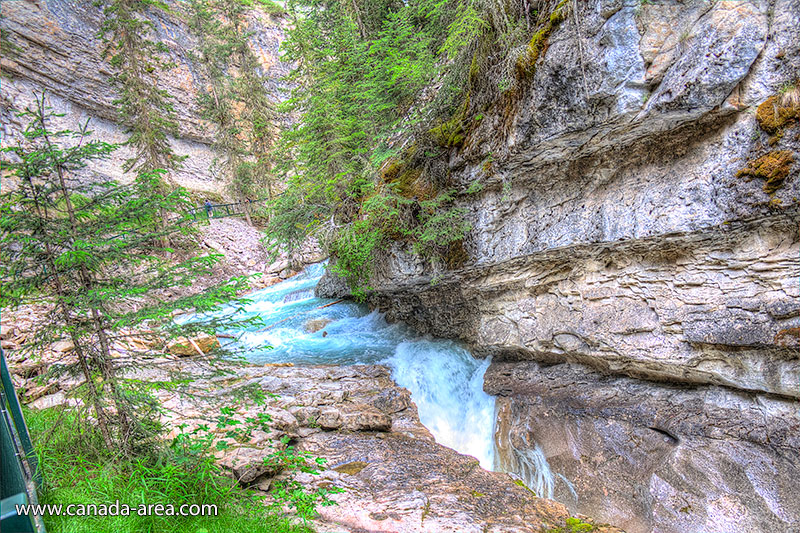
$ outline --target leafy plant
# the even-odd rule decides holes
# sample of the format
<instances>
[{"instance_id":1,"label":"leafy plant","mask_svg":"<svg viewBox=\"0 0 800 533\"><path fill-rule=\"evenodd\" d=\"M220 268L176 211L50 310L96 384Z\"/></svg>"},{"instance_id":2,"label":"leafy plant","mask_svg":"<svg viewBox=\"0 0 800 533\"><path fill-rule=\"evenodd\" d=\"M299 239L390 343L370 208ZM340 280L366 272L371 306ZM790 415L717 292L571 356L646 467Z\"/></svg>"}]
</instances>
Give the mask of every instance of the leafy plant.
<instances>
[{"instance_id":1,"label":"leafy plant","mask_svg":"<svg viewBox=\"0 0 800 533\"><path fill-rule=\"evenodd\" d=\"M44 517L47 530L56 533L87 531L98 533L170 533L176 531L218 533L311 533L311 529L293 522L291 518L268 508L257 493L242 488L221 473L197 435L177 438L180 444L173 447L169 454L143 455L128 460L106 449L102 437L95 429L81 423L79 412L58 408L39 411L26 411L25 416L36 450L44 480L40 503L55 505L112 503L116 501L131 506L142 504L172 506L177 508L181 505L215 506L217 514L201 516L160 516L152 515L82 516L50 515Z\"/></svg>"},{"instance_id":2,"label":"leafy plant","mask_svg":"<svg viewBox=\"0 0 800 533\"><path fill-rule=\"evenodd\" d=\"M329 495L343 492L343 489L337 487L309 489L297 480L296 474L300 472L315 475L319 473L318 468L326 462L324 458L314 457L311 453L298 451L290 442L289 437L283 437L282 442L286 447L273 453L264 459L266 465L288 474L273 483L271 493L275 500L275 506L279 508L285 505L292 507L305 524L308 520L317 517L317 506L326 506L335 505L334 501L330 499Z\"/></svg>"},{"instance_id":3,"label":"leafy plant","mask_svg":"<svg viewBox=\"0 0 800 533\"><path fill-rule=\"evenodd\" d=\"M135 150L134 156L127 160L123 166L124 171L151 172L157 169L173 170L186 156L178 157L170 146L168 135L174 135L179 131L171 95L159 84L158 72L170 70L174 65L165 59L169 51L162 42L153 39L154 25L147 17L147 11L169 11L167 5L159 0L98 0L97 4L103 6L104 19L101 27L100 36L106 45L105 54L114 70L109 79L120 94L114 101L123 122L128 128L129 137L125 144L131 145Z\"/></svg>"}]
</instances>

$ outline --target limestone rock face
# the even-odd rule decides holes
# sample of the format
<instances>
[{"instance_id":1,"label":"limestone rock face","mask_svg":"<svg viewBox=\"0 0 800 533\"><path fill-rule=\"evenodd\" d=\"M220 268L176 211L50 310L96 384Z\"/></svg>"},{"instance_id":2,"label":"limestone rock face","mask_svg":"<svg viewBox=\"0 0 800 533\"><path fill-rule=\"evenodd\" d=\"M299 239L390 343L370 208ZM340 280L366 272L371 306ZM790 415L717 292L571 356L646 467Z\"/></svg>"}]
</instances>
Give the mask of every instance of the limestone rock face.
<instances>
[{"instance_id":1,"label":"limestone rock face","mask_svg":"<svg viewBox=\"0 0 800 533\"><path fill-rule=\"evenodd\" d=\"M17 118L15 110L21 111L33 102L33 91L46 92L54 112L67 114L52 125L54 129L74 129L88 120L95 139L111 143L124 142L127 138L124 125L120 124L113 102L117 96L108 79L114 70L103 57L104 44L98 35L102 21L102 9L91 2L65 2L61 0L23 0L3 4L3 34L14 47L1 60L3 86L0 115L4 126L4 142L20 135L26 121ZM170 140L176 154L189 156L172 176L176 183L193 190L223 193L226 184L212 173L213 163L218 156L211 147L215 132L213 125L200 117L197 101L198 94L207 84L199 67L191 60L190 51L199 44L181 20L183 7L180 2L168 1L172 15L154 14L150 16L157 37L168 49L167 59L175 64L175 68L160 74L159 86L172 94L180 131L179 137ZM280 96L279 78L287 72L288 65L278 60L278 48L283 39L282 20L252 9L248 15L248 30L252 32L251 43L262 64L269 88L276 96ZM115 152L111 159L93 165L92 170L97 176L114 178L124 182L132 179L132 174L121 174L121 163L133 155L131 149L124 147Z\"/></svg>"},{"instance_id":2,"label":"limestone rock face","mask_svg":"<svg viewBox=\"0 0 800 533\"><path fill-rule=\"evenodd\" d=\"M547 366L532 362L492 364L486 375L486 392L499 394L497 436L499 461L514 465L524 459L523 452L534 442L540 446L553 471L565 476L555 479L554 496L572 508L619 516L618 526L628 531L789 531L800 511L800 487L794 478L800 454L800 406L796 401L760 396L722 387L706 386L689 388L605 375L580 365L562 364Z\"/></svg>"},{"instance_id":3,"label":"limestone rock face","mask_svg":"<svg viewBox=\"0 0 800 533\"><path fill-rule=\"evenodd\" d=\"M423 283L410 290L396 290L372 298L374 303L419 329L438 336L457 335L473 343L478 354L494 354L497 358L551 362L576 361L608 372L660 381L721 385L799 399L800 364L795 330L800 324L797 280L800 275L796 215L777 215L753 222L726 225L716 230L626 241L610 245L590 244L553 250L486 267L471 267L432 287Z\"/></svg>"},{"instance_id":4,"label":"limestone rock face","mask_svg":"<svg viewBox=\"0 0 800 533\"><path fill-rule=\"evenodd\" d=\"M483 190L460 197L473 228L463 242L470 259L456 272L422 262L398 243L376 263L371 304L427 334L463 339L481 356L493 355L485 390L498 395L498 442L508 470L525 470L519 457L540 450L553 471L556 499L578 511L621 526L631 533L783 531L800 522L795 465L800 373L800 235L800 127L792 112L778 130L757 120L759 105L788 91L800 73L800 0L641 2L637 0L592 0L570 4L576 9L550 36L548 46L511 106L490 110L449 158L453 182L464 190L477 179ZM761 169L762 162L781 159L781 169Z\"/></svg>"},{"instance_id":5,"label":"limestone rock face","mask_svg":"<svg viewBox=\"0 0 800 533\"><path fill-rule=\"evenodd\" d=\"M298 480L308 487L320 488L341 487L346 491L331 496L338 505L319 508L321 515L318 531L421 533L425 532L478 533L523 533L553 530L564 526L569 514L563 504L537 497L506 474L483 470L476 459L436 443L432 435L421 423L409 391L394 384L388 368L376 365L332 366L232 366L224 376L217 375L215 367L197 359L182 359L180 368L195 378L184 392L159 391L160 399L167 410L163 421L175 431L182 423L192 428L216 418L221 406L230 406L232 397L247 397L246 392L257 388L271 396L265 401L241 400L230 417L242 423L268 414L266 425L236 440L225 435L232 425L218 430L215 436L228 444L218 455L219 462L239 483L267 490L273 480L280 480L282 468L269 459L271 455L289 445L327 460L319 465L320 475L299 474ZM161 367L145 376L140 370L136 375L140 379L159 379L171 369ZM619 529L608 527L597 532L620 533Z\"/></svg>"}]
</instances>

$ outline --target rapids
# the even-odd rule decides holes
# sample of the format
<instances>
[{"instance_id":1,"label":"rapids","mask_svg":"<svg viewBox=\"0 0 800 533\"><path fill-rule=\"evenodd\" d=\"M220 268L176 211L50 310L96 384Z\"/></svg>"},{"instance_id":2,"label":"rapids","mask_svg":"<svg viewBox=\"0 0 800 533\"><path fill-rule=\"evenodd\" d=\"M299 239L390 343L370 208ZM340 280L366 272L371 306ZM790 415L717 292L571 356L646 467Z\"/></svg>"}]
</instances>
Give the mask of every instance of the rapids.
<instances>
[{"instance_id":1,"label":"rapids","mask_svg":"<svg viewBox=\"0 0 800 533\"><path fill-rule=\"evenodd\" d=\"M226 306L213 314L242 320L258 316L264 324L257 326L247 325L218 332L234 336L226 345L254 363L335 364L382 364L389 367L396 382L410 391L422 422L432 433L438 442L466 454L476 457L484 468L491 470L494 465L494 398L483 391L483 377L491 361L475 359L469 351L456 342L419 336L402 324L388 324L380 313L368 310L366 306L349 301L339 302L314 297L314 288L324 272L325 264L309 265L301 274L273 286L250 293L246 297L249 301L240 307ZM308 327L310 321L323 329L311 332ZM197 316L183 316L180 321L203 319Z\"/></svg>"}]
</instances>

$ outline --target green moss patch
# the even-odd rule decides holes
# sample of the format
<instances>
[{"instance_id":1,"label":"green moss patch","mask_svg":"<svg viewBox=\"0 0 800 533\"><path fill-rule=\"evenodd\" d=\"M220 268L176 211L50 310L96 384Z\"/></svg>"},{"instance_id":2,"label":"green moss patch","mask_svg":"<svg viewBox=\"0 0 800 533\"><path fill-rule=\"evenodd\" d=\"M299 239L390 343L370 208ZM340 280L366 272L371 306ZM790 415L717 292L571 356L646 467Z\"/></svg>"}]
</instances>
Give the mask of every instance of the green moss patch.
<instances>
[{"instance_id":1,"label":"green moss patch","mask_svg":"<svg viewBox=\"0 0 800 533\"><path fill-rule=\"evenodd\" d=\"M441 122L428 131L435 143L444 148L459 147L463 145L466 137L466 132L465 123L468 113L470 105L470 94L468 91L464 101L452 118L444 122Z\"/></svg>"},{"instance_id":2,"label":"green moss patch","mask_svg":"<svg viewBox=\"0 0 800 533\"><path fill-rule=\"evenodd\" d=\"M520 77L524 77L532 75L535 70L535 65L540 56L546 51L548 40L551 34L566 18L568 10L567 3L568 0L562 0L553 11L545 24L534 33L527 47L517 60L516 66L517 72Z\"/></svg>"}]
</instances>

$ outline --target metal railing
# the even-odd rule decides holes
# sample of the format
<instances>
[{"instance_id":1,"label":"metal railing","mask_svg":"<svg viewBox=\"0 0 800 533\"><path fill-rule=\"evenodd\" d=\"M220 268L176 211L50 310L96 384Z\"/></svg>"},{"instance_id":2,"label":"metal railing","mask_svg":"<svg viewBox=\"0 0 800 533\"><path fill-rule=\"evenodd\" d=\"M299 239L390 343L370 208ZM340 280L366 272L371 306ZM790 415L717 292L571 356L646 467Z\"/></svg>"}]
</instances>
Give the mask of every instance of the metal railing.
<instances>
[{"instance_id":1,"label":"metal railing","mask_svg":"<svg viewBox=\"0 0 800 533\"><path fill-rule=\"evenodd\" d=\"M37 460L28 431L2 349L0 349L0 532L44 533L44 526L40 517L17 515L16 505L38 504L36 489L42 484Z\"/></svg>"},{"instance_id":2,"label":"metal railing","mask_svg":"<svg viewBox=\"0 0 800 533\"><path fill-rule=\"evenodd\" d=\"M268 200L268 198L263 198L256 200L247 200L235 203L217 204L210 204L190 209L187 213L190 222L215 218L223 218L231 216L235 216L244 215L246 210L252 205L261 203Z\"/></svg>"}]
</instances>

